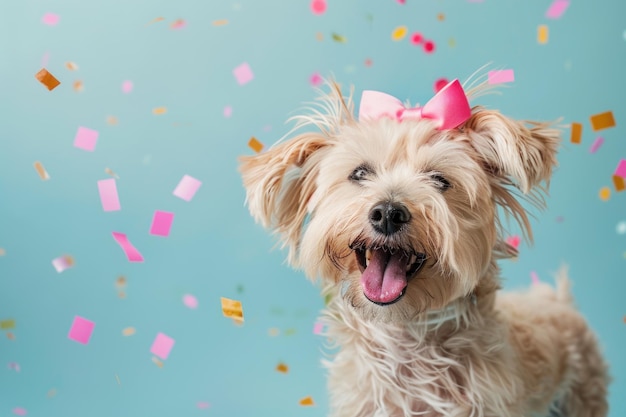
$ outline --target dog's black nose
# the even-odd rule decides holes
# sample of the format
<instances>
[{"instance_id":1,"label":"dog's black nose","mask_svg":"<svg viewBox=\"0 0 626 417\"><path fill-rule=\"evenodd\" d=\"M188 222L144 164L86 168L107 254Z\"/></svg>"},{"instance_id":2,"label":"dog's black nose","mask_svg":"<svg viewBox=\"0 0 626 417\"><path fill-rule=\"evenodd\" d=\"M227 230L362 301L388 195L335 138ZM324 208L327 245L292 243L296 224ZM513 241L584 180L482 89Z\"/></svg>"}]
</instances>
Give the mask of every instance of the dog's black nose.
<instances>
[{"instance_id":1,"label":"dog's black nose","mask_svg":"<svg viewBox=\"0 0 626 417\"><path fill-rule=\"evenodd\" d=\"M410 221L411 215L407 208L402 204L385 201L377 204L372 208L369 214L370 223L377 232L387 235L391 235L399 231L402 226Z\"/></svg>"}]
</instances>

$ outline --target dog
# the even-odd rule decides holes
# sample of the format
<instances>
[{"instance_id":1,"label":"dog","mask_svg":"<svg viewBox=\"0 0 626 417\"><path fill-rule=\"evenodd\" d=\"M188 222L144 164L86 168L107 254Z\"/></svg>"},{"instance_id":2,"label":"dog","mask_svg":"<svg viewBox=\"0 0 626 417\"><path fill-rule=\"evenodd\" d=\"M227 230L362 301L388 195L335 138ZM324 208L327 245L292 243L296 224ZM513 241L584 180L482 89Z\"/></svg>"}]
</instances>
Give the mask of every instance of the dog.
<instances>
[{"instance_id":1,"label":"dog","mask_svg":"<svg viewBox=\"0 0 626 417\"><path fill-rule=\"evenodd\" d=\"M355 116L354 89L345 97L336 81L327 81L328 90L296 120L296 128L265 152L239 159L249 212L258 223L277 234L291 266L303 270L312 281L321 280L322 291L330 297L322 316L334 354L326 361L331 415L338 417L392 416L501 417L561 416L566 417L602 417L607 415L608 370L596 337L572 302L566 268L558 273L556 286L538 282L524 292L502 292L498 259L515 257L518 251L504 241L506 218L516 221L530 243L533 235L524 202L542 209L560 144L560 130L552 123L513 120L492 109L468 104L489 87L483 82L467 90L454 79L422 107L407 107L394 97L378 91L364 91Z\"/></svg>"}]
</instances>

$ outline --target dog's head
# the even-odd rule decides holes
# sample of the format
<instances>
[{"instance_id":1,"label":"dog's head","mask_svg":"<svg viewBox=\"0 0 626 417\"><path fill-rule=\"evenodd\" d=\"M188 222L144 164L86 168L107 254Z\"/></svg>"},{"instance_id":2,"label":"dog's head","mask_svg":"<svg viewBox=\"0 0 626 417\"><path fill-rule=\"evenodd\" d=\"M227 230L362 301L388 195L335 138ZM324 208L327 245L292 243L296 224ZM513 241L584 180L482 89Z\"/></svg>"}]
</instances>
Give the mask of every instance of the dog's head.
<instances>
[{"instance_id":1,"label":"dog's head","mask_svg":"<svg viewBox=\"0 0 626 417\"><path fill-rule=\"evenodd\" d=\"M531 232L526 212L519 201L520 197L540 204L556 160L559 132L542 123L514 121L495 111L479 107L470 108L460 85L457 81L451 88L463 95L460 103L451 103L439 93L434 106L403 110L383 103L391 97L372 92L361 100L361 116L354 117L352 97L343 98L338 84L330 83L330 92L322 97L322 106L299 118L300 125L315 126L315 131L289 137L261 154L242 158L241 170L250 212L262 225L276 232L289 252L288 260L292 266L303 269L310 278L322 278L326 284L343 285L343 295L365 317L375 317L387 320L406 320L420 312L443 307L456 298L472 293L498 253L504 247L498 206L515 219L530 238Z\"/></svg>"}]
</instances>

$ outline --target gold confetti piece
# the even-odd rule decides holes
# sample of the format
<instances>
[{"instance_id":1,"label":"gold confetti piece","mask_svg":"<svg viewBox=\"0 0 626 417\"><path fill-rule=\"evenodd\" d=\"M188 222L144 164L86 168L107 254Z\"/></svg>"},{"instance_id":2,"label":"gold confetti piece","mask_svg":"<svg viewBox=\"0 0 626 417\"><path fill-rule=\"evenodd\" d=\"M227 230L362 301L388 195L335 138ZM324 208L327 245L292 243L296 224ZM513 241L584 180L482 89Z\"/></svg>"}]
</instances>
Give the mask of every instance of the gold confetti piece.
<instances>
[{"instance_id":1,"label":"gold confetti piece","mask_svg":"<svg viewBox=\"0 0 626 417\"><path fill-rule=\"evenodd\" d=\"M319 41L323 41L324 37L322 33L321 32L317 32L316 35L316 40Z\"/></svg>"},{"instance_id":2,"label":"gold confetti piece","mask_svg":"<svg viewBox=\"0 0 626 417\"><path fill-rule=\"evenodd\" d=\"M118 174L117 174L109 168L107 167L104 172L109 175L117 179L119 179L119 178Z\"/></svg>"},{"instance_id":3,"label":"gold confetti piece","mask_svg":"<svg viewBox=\"0 0 626 417\"><path fill-rule=\"evenodd\" d=\"M244 321L243 315L242 306L241 302L223 297L221 297L221 302L223 314L225 317L229 317L240 322Z\"/></svg>"},{"instance_id":4,"label":"gold confetti piece","mask_svg":"<svg viewBox=\"0 0 626 417\"><path fill-rule=\"evenodd\" d=\"M230 22L226 19L219 19L221 20L216 20L211 23L215 26L223 26L228 24Z\"/></svg>"},{"instance_id":5,"label":"gold confetti piece","mask_svg":"<svg viewBox=\"0 0 626 417\"><path fill-rule=\"evenodd\" d=\"M43 67L35 76L37 80L41 83L50 91L51 91L59 85L60 85L60 81L58 80L50 73Z\"/></svg>"},{"instance_id":6,"label":"gold confetti piece","mask_svg":"<svg viewBox=\"0 0 626 417\"><path fill-rule=\"evenodd\" d=\"M78 70L78 65L73 62L69 61L65 63L66 68L71 71L75 71Z\"/></svg>"},{"instance_id":7,"label":"gold confetti piece","mask_svg":"<svg viewBox=\"0 0 626 417\"><path fill-rule=\"evenodd\" d=\"M605 112L593 115L590 118L591 123L593 131L597 131L616 126L612 111Z\"/></svg>"},{"instance_id":8,"label":"gold confetti piece","mask_svg":"<svg viewBox=\"0 0 626 417\"><path fill-rule=\"evenodd\" d=\"M135 334L136 332L135 328L133 327L127 327L122 330L122 334L125 336L131 336Z\"/></svg>"},{"instance_id":9,"label":"gold confetti piece","mask_svg":"<svg viewBox=\"0 0 626 417\"><path fill-rule=\"evenodd\" d=\"M333 40L340 43L346 43L348 39L341 35L336 33L332 33L332 35L331 35Z\"/></svg>"},{"instance_id":10,"label":"gold confetti piece","mask_svg":"<svg viewBox=\"0 0 626 417\"><path fill-rule=\"evenodd\" d=\"M113 116L107 116L106 120L107 124L112 125L116 125L118 124L118 120L117 117Z\"/></svg>"},{"instance_id":11,"label":"gold confetti piece","mask_svg":"<svg viewBox=\"0 0 626 417\"><path fill-rule=\"evenodd\" d=\"M443 13L438 13L437 18L440 21L444 21L445 19L445 14Z\"/></svg>"},{"instance_id":12,"label":"gold confetti piece","mask_svg":"<svg viewBox=\"0 0 626 417\"><path fill-rule=\"evenodd\" d=\"M161 115L166 113L167 112L167 108L165 107L157 107L152 110L153 114L157 115Z\"/></svg>"},{"instance_id":13,"label":"gold confetti piece","mask_svg":"<svg viewBox=\"0 0 626 417\"><path fill-rule=\"evenodd\" d=\"M405 26L397 26L392 32L391 37L393 41L399 41L403 39L407 34L409 29Z\"/></svg>"},{"instance_id":14,"label":"gold confetti piece","mask_svg":"<svg viewBox=\"0 0 626 417\"><path fill-rule=\"evenodd\" d=\"M311 396L306 396L308 397L302 398L299 402L299 404L302 406L313 406L314 404L314 402Z\"/></svg>"},{"instance_id":15,"label":"gold confetti piece","mask_svg":"<svg viewBox=\"0 0 626 417\"><path fill-rule=\"evenodd\" d=\"M620 176L614 175L613 174L612 178L615 190L618 192L624 191L626 188L626 180Z\"/></svg>"},{"instance_id":16,"label":"gold confetti piece","mask_svg":"<svg viewBox=\"0 0 626 417\"><path fill-rule=\"evenodd\" d=\"M82 81L80 80L76 80L73 84L73 88L75 92L83 92L84 90L84 85Z\"/></svg>"},{"instance_id":17,"label":"gold confetti piece","mask_svg":"<svg viewBox=\"0 0 626 417\"><path fill-rule=\"evenodd\" d=\"M599 192L599 196L601 200L606 201L610 198L610 196L611 192L609 187L602 187Z\"/></svg>"},{"instance_id":18,"label":"gold confetti piece","mask_svg":"<svg viewBox=\"0 0 626 417\"><path fill-rule=\"evenodd\" d=\"M276 371L283 373L288 373L289 368L288 367L287 365L283 363L279 363L276 367Z\"/></svg>"},{"instance_id":19,"label":"gold confetti piece","mask_svg":"<svg viewBox=\"0 0 626 417\"><path fill-rule=\"evenodd\" d=\"M35 161L33 165L39 176L42 180L46 180L50 179L50 177L41 162L37 161Z\"/></svg>"},{"instance_id":20,"label":"gold confetti piece","mask_svg":"<svg viewBox=\"0 0 626 417\"><path fill-rule=\"evenodd\" d=\"M7 319L5 320L1 320L0 323L0 329L4 330L11 329L15 328L15 320L13 319Z\"/></svg>"},{"instance_id":21,"label":"gold confetti piece","mask_svg":"<svg viewBox=\"0 0 626 417\"><path fill-rule=\"evenodd\" d=\"M546 44L548 41L549 33L548 26L546 25L539 25L538 28L537 35L537 39L538 43L542 44Z\"/></svg>"},{"instance_id":22,"label":"gold confetti piece","mask_svg":"<svg viewBox=\"0 0 626 417\"><path fill-rule=\"evenodd\" d=\"M248 146L253 149L256 153L260 153L262 150L264 146L264 145L254 137L251 137L251 138L248 143Z\"/></svg>"},{"instance_id":23,"label":"gold confetti piece","mask_svg":"<svg viewBox=\"0 0 626 417\"><path fill-rule=\"evenodd\" d=\"M582 128L583 128L582 124L575 122L574 121L571 125L571 135L570 139L571 143L578 144L582 143L581 142L582 136Z\"/></svg>"},{"instance_id":24,"label":"gold confetti piece","mask_svg":"<svg viewBox=\"0 0 626 417\"><path fill-rule=\"evenodd\" d=\"M127 280L125 276L119 276L116 280L116 287L122 287L126 286L127 282Z\"/></svg>"},{"instance_id":25,"label":"gold confetti piece","mask_svg":"<svg viewBox=\"0 0 626 417\"><path fill-rule=\"evenodd\" d=\"M152 360L158 367L162 368L163 366L163 362L157 358L153 356L152 359Z\"/></svg>"},{"instance_id":26,"label":"gold confetti piece","mask_svg":"<svg viewBox=\"0 0 626 417\"><path fill-rule=\"evenodd\" d=\"M277 328L270 328L268 331L268 333L270 336L275 337L279 335L280 334L280 330Z\"/></svg>"}]
</instances>

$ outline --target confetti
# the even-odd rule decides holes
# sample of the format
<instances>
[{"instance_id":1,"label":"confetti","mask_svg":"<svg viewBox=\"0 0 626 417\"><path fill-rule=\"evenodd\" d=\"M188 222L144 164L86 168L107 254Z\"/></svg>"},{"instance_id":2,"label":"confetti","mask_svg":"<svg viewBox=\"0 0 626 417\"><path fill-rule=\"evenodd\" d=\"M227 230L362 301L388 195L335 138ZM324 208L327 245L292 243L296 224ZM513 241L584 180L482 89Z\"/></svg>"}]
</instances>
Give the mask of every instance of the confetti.
<instances>
[{"instance_id":1,"label":"confetti","mask_svg":"<svg viewBox=\"0 0 626 417\"><path fill-rule=\"evenodd\" d=\"M195 309L198 307L198 302L195 296L188 294L187 294L183 296L183 301L184 305L188 307L188 308Z\"/></svg>"},{"instance_id":2,"label":"confetti","mask_svg":"<svg viewBox=\"0 0 626 417\"><path fill-rule=\"evenodd\" d=\"M488 84L496 84L514 82L514 69L506 69L504 70L497 70L488 72Z\"/></svg>"},{"instance_id":3,"label":"confetti","mask_svg":"<svg viewBox=\"0 0 626 417\"><path fill-rule=\"evenodd\" d=\"M56 79L53 75L44 68L42 68L34 77L42 84L50 91L51 91L59 85L60 85L60 81Z\"/></svg>"},{"instance_id":4,"label":"confetti","mask_svg":"<svg viewBox=\"0 0 626 417\"><path fill-rule=\"evenodd\" d=\"M156 210L154 214L152 222L149 233L152 235L161 236L165 237L169 236L170 230L174 217L174 213Z\"/></svg>"},{"instance_id":5,"label":"confetti","mask_svg":"<svg viewBox=\"0 0 626 417\"><path fill-rule=\"evenodd\" d=\"M9 332L7 332L6 335L9 340L15 340L15 337L13 333Z\"/></svg>"},{"instance_id":6,"label":"confetti","mask_svg":"<svg viewBox=\"0 0 626 417\"><path fill-rule=\"evenodd\" d=\"M79 127L75 136L74 143L74 147L85 150L90 152L94 151L98 138L99 132L82 126Z\"/></svg>"},{"instance_id":7,"label":"confetti","mask_svg":"<svg viewBox=\"0 0 626 417\"><path fill-rule=\"evenodd\" d=\"M55 390L57 389L52 389L48 391L47 396L48 398L52 398L52 397L56 396L57 391Z\"/></svg>"},{"instance_id":8,"label":"confetti","mask_svg":"<svg viewBox=\"0 0 626 417\"><path fill-rule=\"evenodd\" d=\"M53 26L57 25L60 21L60 16L56 14L52 13L45 13L41 20L42 22L43 23L49 26Z\"/></svg>"},{"instance_id":9,"label":"confetti","mask_svg":"<svg viewBox=\"0 0 626 417\"><path fill-rule=\"evenodd\" d=\"M232 116L232 112L233 110L231 106L225 106L223 112L224 117L228 118Z\"/></svg>"},{"instance_id":10,"label":"confetti","mask_svg":"<svg viewBox=\"0 0 626 417\"><path fill-rule=\"evenodd\" d=\"M122 84L122 92L126 94L130 93L133 89L133 82L128 80L124 80Z\"/></svg>"},{"instance_id":11,"label":"confetti","mask_svg":"<svg viewBox=\"0 0 626 417\"><path fill-rule=\"evenodd\" d=\"M626 221L620 221L616 226L616 232L621 235L626 234Z\"/></svg>"},{"instance_id":12,"label":"confetti","mask_svg":"<svg viewBox=\"0 0 626 417\"><path fill-rule=\"evenodd\" d=\"M582 139L582 128L583 128L582 124L575 122L574 121L571 125L571 134L570 139L571 143L578 144L580 144Z\"/></svg>"},{"instance_id":13,"label":"confetti","mask_svg":"<svg viewBox=\"0 0 626 417\"><path fill-rule=\"evenodd\" d=\"M188 175L184 175L183 177L174 190L173 195L182 199L188 202L192 199L199 188L202 184L202 182Z\"/></svg>"},{"instance_id":14,"label":"confetti","mask_svg":"<svg viewBox=\"0 0 626 417\"><path fill-rule=\"evenodd\" d=\"M374 64L373 63L372 59L368 58L366 60L365 58L364 64L366 67L370 67Z\"/></svg>"},{"instance_id":15,"label":"confetti","mask_svg":"<svg viewBox=\"0 0 626 417\"><path fill-rule=\"evenodd\" d=\"M119 176L113 171L109 168L105 168L104 172L109 175L117 179L119 179Z\"/></svg>"},{"instance_id":16,"label":"confetti","mask_svg":"<svg viewBox=\"0 0 626 417\"><path fill-rule=\"evenodd\" d=\"M274 337L278 336L280 334L280 330L277 328L270 328L268 331L269 336Z\"/></svg>"},{"instance_id":17,"label":"confetti","mask_svg":"<svg viewBox=\"0 0 626 417\"><path fill-rule=\"evenodd\" d=\"M294 328L289 328L284 331L285 336L291 336L297 333L297 330Z\"/></svg>"},{"instance_id":18,"label":"confetti","mask_svg":"<svg viewBox=\"0 0 626 417\"><path fill-rule=\"evenodd\" d=\"M50 177L48 173L40 161L35 161L33 165L40 178L45 181L50 179Z\"/></svg>"},{"instance_id":19,"label":"confetti","mask_svg":"<svg viewBox=\"0 0 626 417\"><path fill-rule=\"evenodd\" d=\"M445 14L443 13L438 13L437 15L437 19L440 21L444 21L445 19Z\"/></svg>"},{"instance_id":20,"label":"confetti","mask_svg":"<svg viewBox=\"0 0 626 417\"><path fill-rule=\"evenodd\" d=\"M160 368L164 367L163 366L163 362L158 359L159 358L153 357L152 358L153 363L154 363Z\"/></svg>"},{"instance_id":21,"label":"confetti","mask_svg":"<svg viewBox=\"0 0 626 417\"><path fill-rule=\"evenodd\" d=\"M521 239L518 235L514 235L506 238L506 242L511 246L517 249L518 248L521 241Z\"/></svg>"},{"instance_id":22,"label":"confetti","mask_svg":"<svg viewBox=\"0 0 626 417\"><path fill-rule=\"evenodd\" d=\"M570 1L568 0L554 0L546 12L544 17L551 19L559 19L567 9L569 7Z\"/></svg>"},{"instance_id":23,"label":"confetti","mask_svg":"<svg viewBox=\"0 0 626 417\"><path fill-rule=\"evenodd\" d=\"M422 43L424 39L422 34L418 32L416 32L412 34L410 38L410 42L414 45L418 45Z\"/></svg>"},{"instance_id":24,"label":"confetti","mask_svg":"<svg viewBox=\"0 0 626 417\"><path fill-rule=\"evenodd\" d=\"M161 359L166 360L168 357L172 348L174 347L175 340L168 336L162 333L158 333L150 349L150 352Z\"/></svg>"},{"instance_id":25,"label":"confetti","mask_svg":"<svg viewBox=\"0 0 626 417\"><path fill-rule=\"evenodd\" d=\"M27 414L27 410L23 408L19 407L17 407L12 410L12 411L15 415L22 416L28 415Z\"/></svg>"},{"instance_id":26,"label":"confetti","mask_svg":"<svg viewBox=\"0 0 626 417\"><path fill-rule=\"evenodd\" d=\"M599 192L599 196L601 200L606 201L610 198L610 193L611 195L610 188L606 187L602 187Z\"/></svg>"},{"instance_id":27,"label":"confetti","mask_svg":"<svg viewBox=\"0 0 626 417\"><path fill-rule=\"evenodd\" d=\"M435 46L434 42L430 40L426 40L423 45L423 48L424 52L429 53L433 53L435 50Z\"/></svg>"},{"instance_id":28,"label":"confetti","mask_svg":"<svg viewBox=\"0 0 626 417\"><path fill-rule=\"evenodd\" d=\"M210 404L207 402L198 402L197 404L197 408L201 409L205 409L210 407Z\"/></svg>"},{"instance_id":29,"label":"confetti","mask_svg":"<svg viewBox=\"0 0 626 417\"><path fill-rule=\"evenodd\" d=\"M6 250L4 248L0 248L0 256L5 256L6 254Z\"/></svg>"},{"instance_id":30,"label":"confetti","mask_svg":"<svg viewBox=\"0 0 626 417\"><path fill-rule=\"evenodd\" d=\"M325 329L325 327L324 323L318 322L316 322L313 327L313 334L319 335L323 333Z\"/></svg>"},{"instance_id":31,"label":"confetti","mask_svg":"<svg viewBox=\"0 0 626 417\"><path fill-rule=\"evenodd\" d=\"M405 26L398 26L392 31L391 38L394 41L399 41L403 39L407 34L409 29Z\"/></svg>"},{"instance_id":32,"label":"confetti","mask_svg":"<svg viewBox=\"0 0 626 417\"><path fill-rule=\"evenodd\" d=\"M49 60L49 56L50 56L49 52L45 52L43 56L42 55L41 64L42 67L46 67L48 64Z\"/></svg>"},{"instance_id":33,"label":"confetti","mask_svg":"<svg viewBox=\"0 0 626 417\"><path fill-rule=\"evenodd\" d=\"M219 19L221 20L216 20L211 23L215 26L223 26L228 24L230 22L226 19Z\"/></svg>"},{"instance_id":34,"label":"confetti","mask_svg":"<svg viewBox=\"0 0 626 417\"><path fill-rule=\"evenodd\" d=\"M439 92L439 91L449 83L448 79L444 78L440 78L436 80L433 87L435 93Z\"/></svg>"},{"instance_id":35,"label":"confetti","mask_svg":"<svg viewBox=\"0 0 626 417\"><path fill-rule=\"evenodd\" d=\"M326 11L327 7L327 5L326 0L312 0L310 4L310 8L313 14L317 15L321 15L322 14Z\"/></svg>"},{"instance_id":36,"label":"confetti","mask_svg":"<svg viewBox=\"0 0 626 417\"><path fill-rule=\"evenodd\" d=\"M618 192L624 191L626 188L626 180L622 177L613 174L612 178L615 189Z\"/></svg>"},{"instance_id":37,"label":"confetti","mask_svg":"<svg viewBox=\"0 0 626 417\"><path fill-rule=\"evenodd\" d=\"M78 70L78 66L76 63L69 61L65 63L66 68L71 71L75 71Z\"/></svg>"},{"instance_id":38,"label":"confetti","mask_svg":"<svg viewBox=\"0 0 626 417\"><path fill-rule=\"evenodd\" d=\"M263 144L254 137L251 137L250 141L249 139L248 145L251 149L257 153L260 153L262 150L264 146Z\"/></svg>"},{"instance_id":39,"label":"confetti","mask_svg":"<svg viewBox=\"0 0 626 417\"><path fill-rule=\"evenodd\" d=\"M615 125L615 121L613 115L611 111L601 113L590 116L590 120L593 131L597 131L616 126Z\"/></svg>"},{"instance_id":40,"label":"confetti","mask_svg":"<svg viewBox=\"0 0 626 417\"><path fill-rule=\"evenodd\" d=\"M143 256L140 253L130 242L125 234L117 232L112 232L113 237L120 246L126 255L128 260L131 262L143 262L144 260Z\"/></svg>"},{"instance_id":41,"label":"confetti","mask_svg":"<svg viewBox=\"0 0 626 417\"><path fill-rule=\"evenodd\" d=\"M18 363L14 362L9 362L8 365L8 369L13 370L17 371L15 372L20 372L20 365Z\"/></svg>"},{"instance_id":42,"label":"confetti","mask_svg":"<svg viewBox=\"0 0 626 417\"><path fill-rule=\"evenodd\" d=\"M549 34L549 30L547 25L539 25L537 31L537 40L539 44L545 44L548 42Z\"/></svg>"},{"instance_id":43,"label":"confetti","mask_svg":"<svg viewBox=\"0 0 626 417\"><path fill-rule=\"evenodd\" d=\"M186 25L186 21L183 19L177 19L177 20L171 23L170 25L170 29L172 30L176 30L184 28Z\"/></svg>"},{"instance_id":44,"label":"confetti","mask_svg":"<svg viewBox=\"0 0 626 417\"><path fill-rule=\"evenodd\" d=\"M221 302L222 310L224 317L228 317L233 319L237 321L244 322L242 306L241 302L223 297L221 297Z\"/></svg>"},{"instance_id":45,"label":"confetti","mask_svg":"<svg viewBox=\"0 0 626 417\"><path fill-rule=\"evenodd\" d=\"M133 327L127 327L122 330L122 331L123 336L131 336L135 334L136 333L136 329Z\"/></svg>"},{"instance_id":46,"label":"confetti","mask_svg":"<svg viewBox=\"0 0 626 417\"><path fill-rule=\"evenodd\" d=\"M167 112L167 108L165 107L157 107L152 110L152 113L156 115L161 115L166 113Z\"/></svg>"},{"instance_id":47,"label":"confetti","mask_svg":"<svg viewBox=\"0 0 626 417\"><path fill-rule=\"evenodd\" d=\"M106 179L97 181L98 189L102 207L104 211L117 211L121 209L119 198L116 185L116 179Z\"/></svg>"},{"instance_id":48,"label":"confetti","mask_svg":"<svg viewBox=\"0 0 626 417\"><path fill-rule=\"evenodd\" d=\"M307 396L307 397L300 399L299 404L302 406L313 406L314 404L314 402L311 396Z\"/></svg>"},{"instance_id":49,"label":"confetti","mask_svg":"<svg viewBox=\"0 0 626 417\"><path fill-rule=\"evenodd\" d=\"M233 74L239 85L244 85L248 83L254 79L254 75L248 63L244 62L233 70Z\"/></svg>"},{"instance_id":50,"label":"confetti","mask_svg":"<svg viewBox=\"0 0 626 417\"><path fill-rule=\"evenodd\" d=\"M276 367L276 371L287 374L289 369L287 365L283 363L279 363Z\"/></svg>"},{"instance_id":51,"label":"confetti","mask_svg":"<svg viewBox=\"0 0 626 417\"><path fill-rule=\"evenodd\" d=\"M331 35L332 39L336 42L343 43L347 43L347 38L341 35L336 33L332 33Z\"/></svg>"},{"instance_id":52,"label":"confetti","mask_svg":"<svg viewBox=\"0 0 626 417\"><path fill-rule=\"evenodd\" d=\"M73 84L73 88L75 92L80 92L84 91L84 85L82 81L80 80L76 80Z\"/></svg>"},{"instance_id":53,"label":"confetti","mask_svg":"<svg viewBox=\"0 0 626 417\"><path fill-rule=\"evenodd\" d=\"M0 320L0 329L2 330L6 330L15 328L15 320L13 319L7 319L3 320Z\"/></svg>"},{"instance_id":54,"label":"confetti","mask_svg":"<svg viewBox=\"0 0 626 417\"><path fill-rule=\"evenodd\" d=\"M52 264L55 269L58 273L60 273L74 266L75 263L73 257L72 257L68 255L64 255L64 256L59 257L52 260Z\"/></svg>"},{"instance_id":55,"label":"confetti","mask_svg":"<svg viewBox=\"0 0 626 417\"><path fill-rule=\"evenodd\" d=\"M163 17L158 17L154 19L146 24L146 26L151 25L151 24L165 20Z\"/></svg>"},{"instance_id":56,"label":"confetti","mask_svg":"<svg viewBox=\"0 0 626 417\"><path fill-rule=\"evenodd\" d=\"M540 283L540 280L537 273L535 271L531 271L530 274L531 281L533 285L536 285Z\"/></svg>"},{"instance_id":57,"label":"confetti","mask_svg":"<svg viewBox=\"0 0 626 417\"><path fill-rule=\"evenodd\" d=\"M116 125L118 124L118 120L117 117L113 116L107 116L106 120L107 124L112 125Z\"/></svg>"},{"instance_id":58,"label":"confetti","mask_svg":"<svg viewBox=\"0 0 626 417\"><path fill-rule=\"evenodd\" d=\"M77 342L84 344L88 343L94 329L95 323L89 320L79 316L75 316L71 327L68 336L68 338Z\"/></svg>"},{"instance_id":59,"label":"confetti","mask_svg":"<svg viewBox=\"0 0 626 417\"><path fill-rule=\"evenodd\" d=\"M323 79L319 73L315 72L310 76L309 81L310 82L312 86L316 87L322 84L323 80Z\"/></svg>"},{"instance_id":60,"label":"confetti","mask_svg":"<svg viewBox=\"0 0 626 417\"><path fill-rule=\"evenodd\" d=\"M597 137L591 146L589 150L590 153L594 153L601 147L604 142L604 139L601 137Z\"/></svg>"},{"instance_id":61,"label":"confetti","mask_svg":"<svg viewBox=\"0 0 626 417\"><path fill-rule=\"evenodd\" d=\"M323 41L324 37L322 33L321 32L317 32L315 37L316 37L317 42L318 41Z\"/></svg>"},{"instance_id":62,"label":"confetti","mask_svg":"<svg viewBox=\"0 0 626 417\"><path fill-rule=\"evenodd\" d=\"M626 178L626 159L621 159L618 164L614 172L614 175L624 178Z\"/></svg>"}]
</instances>

